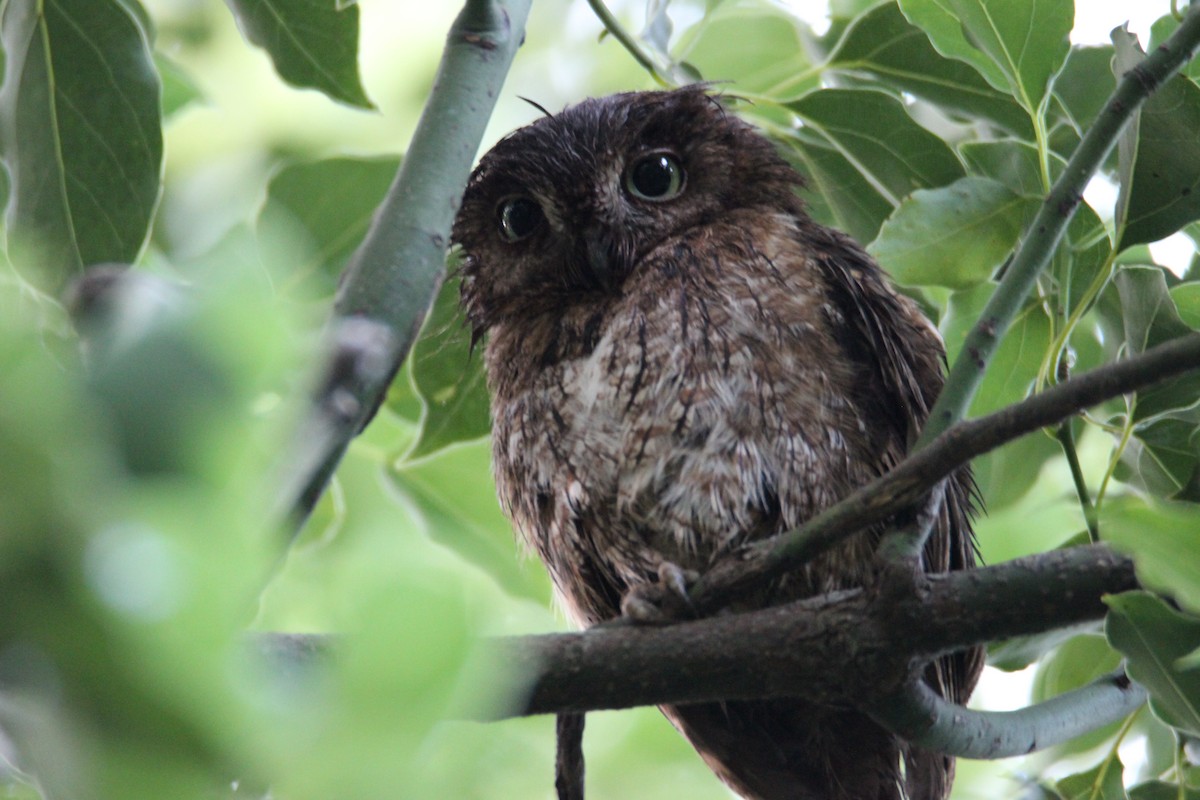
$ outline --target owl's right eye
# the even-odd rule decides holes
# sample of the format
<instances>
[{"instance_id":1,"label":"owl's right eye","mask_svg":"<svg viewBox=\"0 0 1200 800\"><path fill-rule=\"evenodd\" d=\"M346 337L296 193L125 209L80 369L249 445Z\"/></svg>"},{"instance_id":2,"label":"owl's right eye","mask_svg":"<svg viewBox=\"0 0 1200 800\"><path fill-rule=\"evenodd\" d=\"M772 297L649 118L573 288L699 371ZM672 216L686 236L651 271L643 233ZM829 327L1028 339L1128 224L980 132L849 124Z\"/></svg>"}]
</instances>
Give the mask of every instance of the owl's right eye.
<instances>
[{"instance_id":1,"label":"owl's right eye","mask_svg":"<svg viewBox=\"0 0 1200 800\"><path fill-rule=\"evenodd\" d=\"M535 232L544 218L541 208L536 202L526 197L518 196L505 199L497 206L499 229L502 237L509 242L516 242L526 238Z\"/></svg>"}]
</instances>

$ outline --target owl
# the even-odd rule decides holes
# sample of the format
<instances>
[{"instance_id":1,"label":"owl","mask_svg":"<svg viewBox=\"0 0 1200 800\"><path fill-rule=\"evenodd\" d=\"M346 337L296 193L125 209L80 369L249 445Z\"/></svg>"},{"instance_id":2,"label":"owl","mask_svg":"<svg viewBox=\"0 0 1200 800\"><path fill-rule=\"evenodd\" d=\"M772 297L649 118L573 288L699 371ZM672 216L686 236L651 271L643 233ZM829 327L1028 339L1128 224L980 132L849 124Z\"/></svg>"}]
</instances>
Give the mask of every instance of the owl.
<instances>
[{"instance_id":1,"label":"owl","mask_svg":"<svg viewBox=\"0 0 1200 800\"><path fill-rule=\"evenodd\" d=\"M918 433L944 380L941 338L913 301L893 290L876 264L848 237L811 220L798 193L803 179L763 136L702 85L672 91L626 93L582 102L511 133L482 158L466 189L452 237L462 250L461 299L475 339L486 338L484 357L491 398L494 473L501 505L526 545L545 563L566 614L585 627L626 614L639 618L684 589L686 580L752 543L794 528L901 460ZM661 709L723 782L744 797L765 800L936 800L949 794L953 759L907 746L854 709L818 706L798 699L666 706ZM756 588L734 611L861 585L869 575L881 530L857 535L793 573ZM970 477L964 471L951 478L923 559L926 571L941 572L974 566ZM979 652L943 657L925 677L942 695L963 703L979 675Z\"/></svg>"}]
</instances>

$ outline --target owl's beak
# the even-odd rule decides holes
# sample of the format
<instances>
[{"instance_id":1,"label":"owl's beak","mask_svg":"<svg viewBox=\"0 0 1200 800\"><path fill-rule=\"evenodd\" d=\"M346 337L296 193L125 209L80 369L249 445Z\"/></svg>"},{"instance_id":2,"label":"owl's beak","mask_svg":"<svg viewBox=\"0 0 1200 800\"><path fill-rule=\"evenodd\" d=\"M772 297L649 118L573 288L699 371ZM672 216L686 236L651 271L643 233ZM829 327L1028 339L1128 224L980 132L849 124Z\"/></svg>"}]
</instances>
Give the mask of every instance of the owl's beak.
<instances>
[{"instance_id":1,"label":"owl's beak","mask_svg":"<svg viewBox=\"0 0 1200 800\"><path fill-rule=\"evenodd\" d=\"M585 232L583 239L585 254L585 265L588 282L600 288L608 290L613 288L621 281L624 271L619 249L608 235L602 229L592 228Z\"/></svg>"}]
</instances>

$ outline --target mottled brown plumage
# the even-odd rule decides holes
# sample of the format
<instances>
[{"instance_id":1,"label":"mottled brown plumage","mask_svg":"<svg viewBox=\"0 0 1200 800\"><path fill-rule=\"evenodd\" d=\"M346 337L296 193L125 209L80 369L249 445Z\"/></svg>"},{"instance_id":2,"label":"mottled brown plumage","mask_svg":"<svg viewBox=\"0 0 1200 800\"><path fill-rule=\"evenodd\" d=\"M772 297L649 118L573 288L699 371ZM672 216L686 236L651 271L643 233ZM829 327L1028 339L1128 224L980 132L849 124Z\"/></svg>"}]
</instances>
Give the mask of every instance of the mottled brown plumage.
<instances>
[{"instance_id":1,"label":"mottled brown plumage","mask_svg":"<svg viewBox=\"0 0 1200 800\"><path fill-rule=\"evenodd\" d=\"M652 595L662 576L700 571L747 543L793 528L898 461L915 438L943 381L941 340L913 302L893 291L870 258L846 236L811 221L796 194L802 179L760 135L699 86L670 92L633 93L586 101L512 133L483 158L467 188L453 236L464 250L462 299L476 336L487 336L485 359L492 398L494 466L501 503L525 542L546 563L566 612L584 627L620 615L623 600ZM722 779L745 797L767 800L936 800L948 793L954 763L945 757L909 749L853 709L817 708L800 700L706 704L662 709ZM801 572L764 587L747 605L772 603L860 584L869 571L879 531L869 531L812 562ZM968 475L952 478L924 561L931 572L972 566ZM930 668L927 679L944 694L964 702L978 674L978 653L947 658Z\"/></svg>"}]
</instances>

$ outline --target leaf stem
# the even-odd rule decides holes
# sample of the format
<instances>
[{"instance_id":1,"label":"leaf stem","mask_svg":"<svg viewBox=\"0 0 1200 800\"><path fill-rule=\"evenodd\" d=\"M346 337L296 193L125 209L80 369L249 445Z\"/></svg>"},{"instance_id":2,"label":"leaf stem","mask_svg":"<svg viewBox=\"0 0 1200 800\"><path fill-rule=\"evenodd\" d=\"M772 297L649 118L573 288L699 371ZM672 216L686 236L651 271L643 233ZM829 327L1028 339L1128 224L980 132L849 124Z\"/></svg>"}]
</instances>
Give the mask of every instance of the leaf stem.
<instances>
[{"instance_id":1,"label":"leaf stem","mask_svg":"<svg viewBox=\"0 0 1200 800\"><path fill-rule=\"evenodd\" d=\"M602 0L587 0L588 4L606 29L654 79L658 83L663 86L671 85L663 75L657 62L621 24L610 11Z\"/></svg>"},{"instance_id":2,"label":"leaf stem","mask_svg":"<svg viewBox=\"0 0 1200 800\"><path fill-rule=\"evenodd\" d=\"M1099 540L1098 518L1096 508L1092 502L1079 460L1070 418L1057 425L1056 438L1061 445L1068 464L1082 511L1089 536L1089 541L1096 544Z\"/></svg>"}]
</instances>

